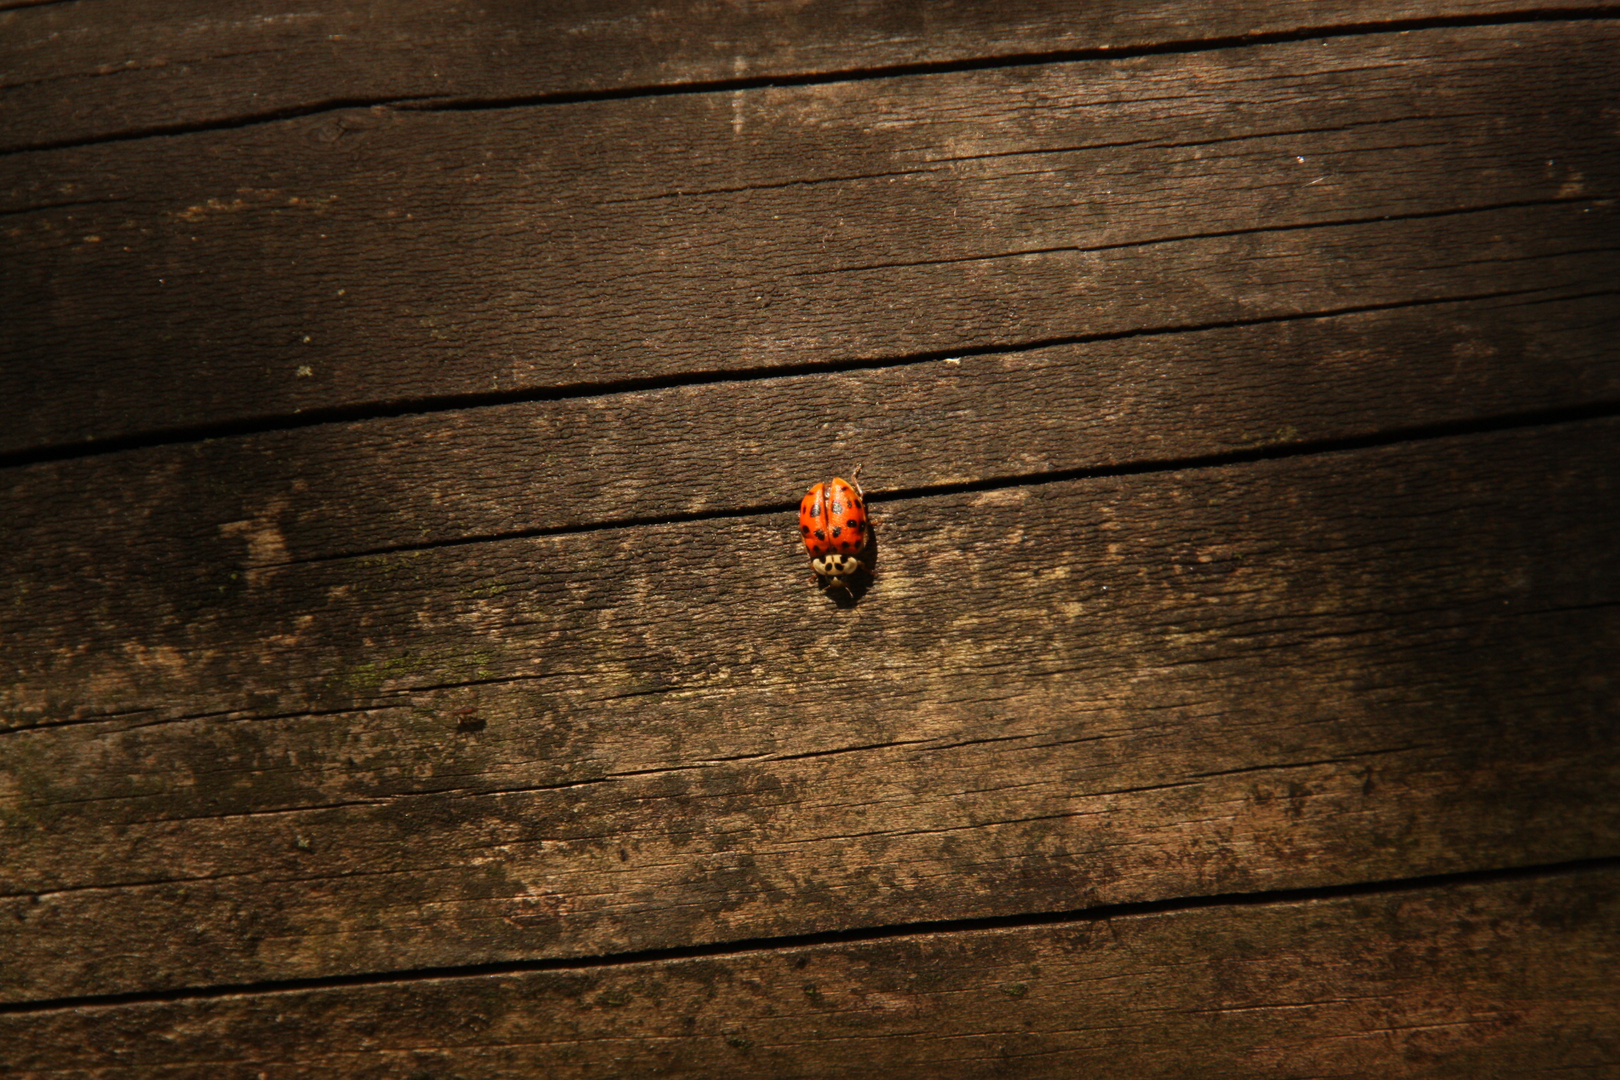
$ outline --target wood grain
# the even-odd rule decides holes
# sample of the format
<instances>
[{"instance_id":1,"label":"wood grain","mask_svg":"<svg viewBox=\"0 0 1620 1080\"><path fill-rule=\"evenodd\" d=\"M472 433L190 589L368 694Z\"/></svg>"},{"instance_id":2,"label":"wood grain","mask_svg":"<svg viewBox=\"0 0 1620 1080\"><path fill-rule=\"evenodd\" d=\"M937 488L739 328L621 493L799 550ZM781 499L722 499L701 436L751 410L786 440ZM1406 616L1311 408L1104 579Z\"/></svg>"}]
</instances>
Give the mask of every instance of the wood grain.
<instances>
[{"instance_id":1,"label":"wood grain","mask_svg":"<svg viewBox=\"0 0 1620 1080\"><path fill-rule=\"evenodd\" d=\"M1301 1077L1608 1077L1620 1063L1620 994L1612 974L1620 955L1620 875L1610 868L1541 879L1082 921L1058 926L967 931L603 967L52 1011L0 1017L9 1066L0 1076L126 1078L463 1077L709 1076L766 1077Z\"/></svg>"},{"instance_id":2,"label":"wood grain","mask_svg":"<svg viewBox=\"0 0 1620 1080\"><path fill-rule=\"evenodd\" d=\"M173 562L255 575L282 564L481 538L786 506L823 473L864 461L867 489L877 495L942 486L1290 447L1620 401L1620 302L1612 293L1559 302L1521 297L1439 304L1088 343L866 370L737 381L339 423L13 468L0 483L0 514L14 538L0 565L13 575L62 576L118 582Z\"/></svg>"},{"instance_id":3,"label":"wood grain","mask_svg":"<svg viewBox=\"0 0 1620 1080\"><path fill-rule=\"evenodd\" d=\"M396 410L475 397L686 380L711 374L1027 347L1091 336L1226 324L1345 309L1541 290L1543 297L1609 292L1618 272L1614 195L1620 158L1605 112L1620 91L1608 22L1469 28L833 84L480 111L349 110L235 130L10 157L0 162L8 247L0 284L11 301L0 346L0 399L9 403L0 450L64 445L291 416L303 410Z\"/></svg>"},{"instance_id":4,"label":"wood grain","mask_svg":"<svg viewBox=\"0 0 1620 1080\"><path fill-rule=\"evenodd\" d=\"M1619 7L1282 0L1258 14L1239 5L802 3L356 5L347 0L0 4L0 888L0 1077L645 1075L1606 1076L1620 1070L1619 753L1620 527L1620 270ZM879 544L871 589L831 598L809 586L790 513L804 484L864 460Z\"/></svg>"},{"instance_id":5,"label":"wood grain","mask_svg":"<svg viewBox=\"0 0 1620 1080\"><path fill-rule=\"evenodd\" d=\"M877 502L878 582L855 608L841 611L808 586L787 511L679 526L641 526L292 565L229 577L219 565L167 566L116 580L16 574L5 643L9 715L37 725L0 735L13 770L5 810L0 922L7 1000L625 950L870 925L1360 880L1611 855L1620 843L1611 658L1620 642L1615 548L1620 421L1597 421L1335 454Z\"/></svg>"},{"instance_id":6,"label":"wood grain","mask_svg":"<svg viewBox=\"0 0 1620 1080\"><path fill-rule=\"evenodd\" d=\"M1258 8L1216 3L1092 3L1079 8L1052 0L1022 0L986 5L941 0L873 5L843 0L808 5L772 0L744 5L551 2L541 5L494 1L456 8L410 0L380 8L337 0L279 3L272 0L135 0L117 5L61 4L21 10L0 2L0 151L219 125L356 103L510 100L564 94L598 94L694 84L811 76L920 64L947 64L1073 50L1128 50L1247 36L1283 35L1394 22L1465 18L1521 18L1559 5L1521 0L1429 0L1423 3L1281 0Z\"/></svg>"}]
</instances>

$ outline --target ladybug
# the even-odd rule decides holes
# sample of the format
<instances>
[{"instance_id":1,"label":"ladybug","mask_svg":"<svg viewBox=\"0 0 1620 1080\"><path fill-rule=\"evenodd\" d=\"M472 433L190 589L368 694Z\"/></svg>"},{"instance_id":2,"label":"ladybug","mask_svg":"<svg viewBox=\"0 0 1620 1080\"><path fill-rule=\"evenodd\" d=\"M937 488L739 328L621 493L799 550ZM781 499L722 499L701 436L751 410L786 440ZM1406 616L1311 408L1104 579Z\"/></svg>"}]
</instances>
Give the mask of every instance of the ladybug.
<instances>
[{"instance_id":1,"label":"ladybug","mask_svg":"<svg viewBox=\"0 0 1620 1080\"><path fill-rule=\"evenodd\" d=\"M867 547L870 533L863 493L858 483L860 467L856 466L849 481L839 477L813 485L801 500L799 515L801 536L811 560L811 569L822 588L842 588L849 591L855 578L867 568L861 556Z\"/></svg>"}]
</instances>

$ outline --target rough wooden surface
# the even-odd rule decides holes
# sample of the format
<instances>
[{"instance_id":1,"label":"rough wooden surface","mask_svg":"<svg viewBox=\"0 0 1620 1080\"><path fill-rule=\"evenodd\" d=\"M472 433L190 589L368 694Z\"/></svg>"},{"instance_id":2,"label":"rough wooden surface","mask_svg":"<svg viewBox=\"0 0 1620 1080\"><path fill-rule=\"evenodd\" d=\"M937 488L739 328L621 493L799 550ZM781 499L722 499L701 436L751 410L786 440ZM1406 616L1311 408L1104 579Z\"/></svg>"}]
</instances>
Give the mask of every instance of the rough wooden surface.
<instances>
[{"instance_id":1,"label":"rough wooden surface","mask_svg":"<svg viewBox=\"0 0 1620 1080\"><path fill-rule=\"evenodd\" d=\"M880 4L835 0L809 5L784 0L731 4L604 5L599 2L441 4L407 0L380 7L336 0L290 3L259 0L127 0L116 5L0 3L0 151L129 137L330 109L342 104L510 101L800 77L1057 52L1150 49L1227 39L1321 33L1449 20L1555 16L1568 6L1521 0L1432 0L1402 3L1373 0L1278 0L1260 7L1213 2L1144 4L1118 0L1076 6L1056 0L1007 0L991 5L949 0ZM1580 7L1589 13L1613 6L1601 1Z\"/></svg>"},{"instance_id":2,"label":"rough wooden surface","mask_svg":"<svg viewBox=\"0 0 1620 1080\"><path fill-rule=\"evenodd\" d=\"M0 1038L9 1048L0 1076L130 1078L462 1077L736 1076L741 1077L1242 1077L1613 1077L1620 1066L1617 981L1620 875L1611 869L1538 880L1082 921L1066 925L959 932L604 967L68 1010L0 1017Z\"/></svg>"},{"instance_id":3,"label":"rough wooden surface","mask_svg":"<svg viewBox=\"0 0 1620 1080\"><path fill-rule=\"evenodd\" d=\"M1620 91L1612 23L1555 22L1506 27L1466 27L1190 53L792 87L470 112L337 111L268 125L0 158L9 258L0 262L0 287L11 300L0 355L0 396L15 403L0 448L15 450L324 410L395 408L457 395L487 395L1015 347L1117 333L1235 323L1361 307L1538 291L1542 297L1610 292L1620 263L1614 196L1620 160L1606 112Z\"/></svg>"},{"instance_id":4,"label":"rough wooden surface","mask_svg":"<svg viewBox=\"0 0 1620 1080\"><path fill-rule=\"evenodd\" d=\"M951 918L1592 857L1614 851L1620 822L1608 660L1620 645L1614 544L1620 422L1600 421L1278 461L875 503L879 581L858 607L841 612L806 584L788 512L678 526L639 526L302 564L234 576L220 563L86 583L21 574L30 621L6 636L12 709L55 722L2 736L15 773L6 815L5 950L14 960L8 999L625 950L927 918Z\"/></svg>"},{"instance_id":5,"label":"rough wooden surface","mask_svg":"<svg viewBox=\"0 0 1620 1080\"><path fill-rule=\"evenodd\" d=\"M122 579L108 552L145 575L158 565L216 566L247 575L287 563L550 530L785 507L826 468L865 461L869 490L877 494L1231 455L1568 410L1620 398L1620 301L1607 293L1570 300L1507 297L1114 340L853 371L726 382L348 422L53 462L12 470L0 480L0 520L10 520L16 541L0 560L13 578ZM26 710L0 714L0 724L33 723Z\"/></svg>"},{"instance_id":6,"label":"rough wooden surface","mask_svg":"<svg viewBox=\"0 0 1620 1080\"><path fill-rule=\"evenodd\" d=\"M0 354L0 1075L650 1075L1613 1075L1620 769L1613 657L1620 653L1620 254L1617 23L1605 9L1483 3L1211 5L708 5L266 6L0 3ZM805 484L864 460L878 532L877 579L853 601L811 588L790 517Z\"/></svg>"}]
</instances>

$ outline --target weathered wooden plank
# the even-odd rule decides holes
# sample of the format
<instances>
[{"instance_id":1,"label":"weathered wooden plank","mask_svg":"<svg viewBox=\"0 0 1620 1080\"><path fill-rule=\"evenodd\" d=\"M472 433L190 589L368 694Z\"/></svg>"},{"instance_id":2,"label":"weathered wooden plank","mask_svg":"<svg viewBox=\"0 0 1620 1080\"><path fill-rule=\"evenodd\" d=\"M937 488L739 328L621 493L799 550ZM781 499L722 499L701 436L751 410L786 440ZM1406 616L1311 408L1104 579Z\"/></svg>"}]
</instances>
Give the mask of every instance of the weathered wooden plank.
<instances>
[{"instance_id":1,"label":"weathered wooden plank","mask_svg":"<svg viewBox=\"0 0 1620 1080\"><path fill-rule=\"evenodd\" d=\"M1620 1066L1620 930L1620 874L1610 868L1521 881L1090 920L1049 927L979 930L580 969L52 1011L0 1017L11 1074L41 1078L233 1077L513 1076L1020 1077L1608 1077Z\"/></svg>"},{"instance_id":2,"label":"weathered wooden plank","mask_svg":"<svg viewBox=\"0 0 1620 1080\"><path fill-rule=\"evenodd\" d=\"M418 400L1008 347L1097 335L1536 289L1587 294L1612 288L1618 254L1613 196L1620 155L1604 113L1620 90L1608 22L1475 28L848 83L475 112L348 111L225 132L6 158L0 165L12 257L0 262L0 286L12 299L0 348L0 395L11 415L0 448L14 450L321 409L374 408Z\"/></svg>"},{"instance_id":3,"label":"weathered wooden plank","mask_svg":"<svg viewBox=\"0 0 1620 1080\"><path fill-rule=\"evenodd\" d=\"M710 384L350 422L47 463L11 470L0 487L0 514L14 538L0 562L10 573L119 581L167 562L256 573L284 563L460 540L788 504L823 471L864 460L867 489L877 495L949 484L1215 455L1620 400L1620 304L1611 293L1564 302L1503 298L1104 341L885 368Z\"/></svg>"},{"instance_id":4,"label":"weathered wooden plank","mask_svg":"<svg viewBox=\"0 0 1620 1080\"><path fill-rule=\"evenodd\" d=\"M397 2L383 9L336 0L291 4L252 0L136 0L116 5L60 4L17 11L0 2L0 151L190 128L327 108L339 103L423 100L458 102L611 92L684 84L811 76L905 65L950 63L1073 50L1120 50L1248 36L1283 35L1426 19L1519 18L1559 6L1543 0L1430 0L1418 3L1282 0L1265 5L1091 3L1080 9L1052 0L1017 0L990 5L954 2L866 4L841 0L808 6L775 0L744 5L591 3L489 4L476 12L421 2Z\"/></svg>"},{"instance_id":5,"label":"weathered wooden plank","mask_svg":"<svg viewBox=\"0 0 1620 1080\"><path fill-rule=\"evenodd\" d=\"M7 1000L654 947L928 918L964 917L1614 855L1620 846L1611 662L1620 639L1616 527L1620 421L1595 422L1169 474L1113 477L878 503L879 578L858 607L839 611L807 585L788 513L671 527L642 526L266 569L231 580L213 565L97 583L17 575L4 644L11 718L125 715L7 732L0 932Z\"/></svg>"}]
</instances>

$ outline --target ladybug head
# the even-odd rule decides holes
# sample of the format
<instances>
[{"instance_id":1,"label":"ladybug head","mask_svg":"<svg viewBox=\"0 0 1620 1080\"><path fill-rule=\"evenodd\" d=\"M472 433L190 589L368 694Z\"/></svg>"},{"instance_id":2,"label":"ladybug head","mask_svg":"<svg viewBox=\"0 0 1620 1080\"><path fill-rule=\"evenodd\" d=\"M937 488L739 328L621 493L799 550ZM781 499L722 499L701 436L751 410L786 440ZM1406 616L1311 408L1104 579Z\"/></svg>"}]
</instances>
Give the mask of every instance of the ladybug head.
<instances>
[{"instance_id":1,"label":"ladybug head","mask_svg":"<svg viewBox=\"0 0 1620 1080\"><path fill-rule=\"evenodd\" d=\"M855 556L835 553L829 553L812 560L811 565L814 572L821 577L829 579L830 586L848 588L850 581L864 566Z\"/></svg>"}]
</instances>

